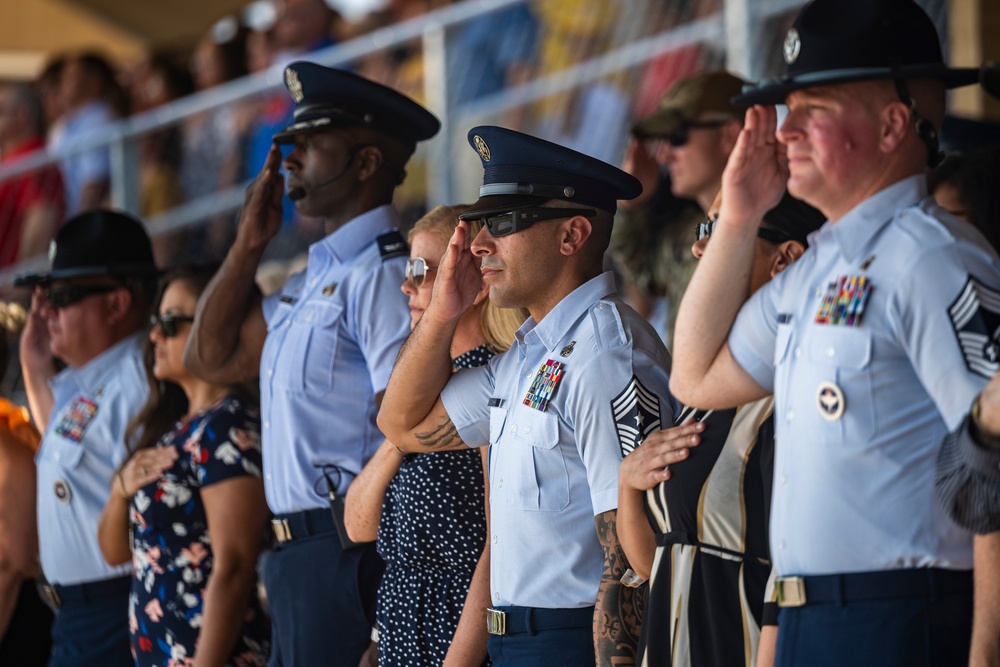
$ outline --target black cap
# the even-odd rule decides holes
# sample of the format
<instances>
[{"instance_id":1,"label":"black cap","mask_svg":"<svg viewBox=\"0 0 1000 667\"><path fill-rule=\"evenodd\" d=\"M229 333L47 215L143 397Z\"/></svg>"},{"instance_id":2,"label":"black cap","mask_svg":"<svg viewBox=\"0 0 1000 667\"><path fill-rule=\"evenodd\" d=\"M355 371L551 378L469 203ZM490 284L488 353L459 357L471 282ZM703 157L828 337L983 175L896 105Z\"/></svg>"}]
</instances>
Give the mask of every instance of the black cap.
<instances>
[{"instance_id":1,"label":"black cap","mask_svg":"<svg viewBox=\"0 0 1000 667\"><path fill-rule=\"evenodd\" d=\"M468 138L470 144L479 154L484 170L483 185L480 189L480 199L459 217L470 219L486 214L534 206L550 200L562 200L615 213L618 199L635 199L643 190L637 179L616 167L568 148L526 134L495 126L478 126L469 131Z\"/></svg>"},{"instance_id":2,"label":"black cap","mask_svg":"<svg viewBox=\"0 0 1000 667\"><path fill-rule=\"evenodd\" d=\"M325 67L308 61L297 61L287 66L284 73L285 86L295 103L292 125L274 135L273 141L280 144L290 143L296 134L326 130L349 125L357 125L369 127L399 141L412 150L418 142L432 137L440 130L440 122L435 116L407 96L387 87L346 71Z\"/></svg>"},{"instance_id":3,"label":"black cap","mask_svg":"<svg viewBox=\"0 0 1000 667\"><path fill-rule=\"evenodd\" d=\"M777 205L763 216L763 220L766 226L777 230L808 247L807 237L811 233L819 229L827 219L819 210L803 201L794 197L786 191Z\"/></svg>"},{"instance_id":4,"label":"black cap","mask_svg":"<svg viewBox=\"0 0 1000 667\"><path fill-rule=\"evenodd\" d=\"M119 277L154 277L157 273L149 237L140 221L122 212L106 210L92 210L80 214L69 220L63 225L50 245L49 254L51 268L49 272L22 274L15 277L14 285L23 287L48 284L55 280L108 275Z\"/></svg>"},{"instance_id":5,"label":"black cap","mask_svg":"<svg viewBox=\"0 0 1000 667\"><path fill-rule=\"evenodd\" d=\"M977 83L981 74L978 68L949 68L944 63L938 34L930 16L912 0L812 0L801 11L784 39L783 50L788 72L784 78L764 81L744 88L744 93L732 101L744 105L783 103L788 93L805 88L869 80L919 78L941 80L948 89Z\"/></svg>"}]
</instances>

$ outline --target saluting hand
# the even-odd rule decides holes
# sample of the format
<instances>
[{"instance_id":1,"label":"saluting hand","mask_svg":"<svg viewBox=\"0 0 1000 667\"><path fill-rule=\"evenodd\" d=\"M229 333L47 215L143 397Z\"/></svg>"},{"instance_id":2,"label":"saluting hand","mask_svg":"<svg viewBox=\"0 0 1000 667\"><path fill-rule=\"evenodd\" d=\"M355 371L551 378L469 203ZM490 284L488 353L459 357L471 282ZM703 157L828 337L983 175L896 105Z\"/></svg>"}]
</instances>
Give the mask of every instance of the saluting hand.
<instances>
[{"instance_id":1,"label":"saluting hand","mask_svg":"<svg viewBox=\"0 0 1000 667\"><path fill-rule=\"evenodd\" d=\"M720 212L720 219L729 224L759 224L765 214L779 202L786 189L789 173L785 146L776 139L777 114L773 106L754 106L747 110L745 123L723 173L722 186L723 203Z\"/></svg>"},{"instance_id":2,"label":"saluting hand","mask_svg":"<svg viewBox=\"0 0 1000 667\"><path fill-rule=\"evenodd\" d=\"M627 211L635 210L647 204L655 194L660 184L661 173L656 157L649 152L642 140L632 137L626 149L625 157L621 165L621 169L638 179L642 186L642 193L637 197L631 200L621 200L618 207Z\"/></svg>"},{"instance_id":3,"label":"saluting hand","mask_svg":"<svg viewBox=\"0 0 1000 667\"><path fill-rule=\"evenodd\" d=\"M636 490L645 491L670 478L669 466L686 459L689 455L689 449L700 444L700 433L706 428L702 422L694 422L652 433L643 442L624 458L619 473L620 482L625 486Z\"/></svg>"},{"instance_id":4,"label":"saluting hand","mask_svg":"<svg viewBox=\"0 0 1000 667\"><path fill-rule=\"evenodd\" d=\"M247 188L237 231L237 242L243 245L249 250L262 250L279 231L282 223L282 200L284 193L284 179L280 172L282 156L278 144L272 144L261 171Z\"/></svg>"},{"instance_id":5,"label":"saluting hand","mask_svg":"<svg viewBox=\"0 0 1000 667\"><path fill-rule=\"evenodd\" d=\"M27 372L54 372L53 361L53 356L50 350L50 337L46 320L42 312L43 308L47 306L47 301L42 287L36 286L32 295L31 305L20 340L20 358L22 365Z\"/></svg>"},{"instance_id":6,"label":"saluting hand","mask_svg":"<svg viewBox=\"0 0 1000 667\"><path fill-rule=\"evenodd\" d=\"M445 253L440 262L430 305L427 312L444 320L454 320L458 318L475 303L483 285L480 262L471 252L471 236L468 222L462 220L455 230Z\"/></svg>"}]
</instances>

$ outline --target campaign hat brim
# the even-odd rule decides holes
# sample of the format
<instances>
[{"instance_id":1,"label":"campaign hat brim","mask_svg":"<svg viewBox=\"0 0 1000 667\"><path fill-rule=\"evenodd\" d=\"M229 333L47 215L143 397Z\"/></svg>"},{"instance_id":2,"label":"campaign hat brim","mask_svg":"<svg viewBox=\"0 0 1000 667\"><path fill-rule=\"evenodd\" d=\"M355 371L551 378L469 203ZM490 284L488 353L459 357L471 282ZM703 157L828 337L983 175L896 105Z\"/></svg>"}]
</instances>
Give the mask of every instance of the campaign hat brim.
<instances>
[{"instance_id":1,"label":"campaign hat brim","mask_svg":"<svg viewBox=\"0 0 1000 667\"><path fill-rule=\"evenodd\" d=\"M774 81L766 81L756 86L752 84L745 87L742 94L732 99L733 104L746 107L757 105L783 104L790 93L809 88L827 86L866 81L901 79L930 79L941 80L948 89L970 85L980 82L981 68L950 68L940 64L928 65L913 65L896 68L881 67L840 69L810 72Z\"/></svg>"},{"instance_id":2,"label":"campaign hat brim","mask_svg":"<svg viewBox=\"0 0 1000 667\"><path fill-rule=\"evenodd\" d=\"M28 273L16 275L13 282L15 287L23 287L46 286L58 280L106 276L123 277L154 277L159 275L159 271L144 264L127 264L125 265L111 265L76 267L45 272Z\"/></svg>"}]
</instances>

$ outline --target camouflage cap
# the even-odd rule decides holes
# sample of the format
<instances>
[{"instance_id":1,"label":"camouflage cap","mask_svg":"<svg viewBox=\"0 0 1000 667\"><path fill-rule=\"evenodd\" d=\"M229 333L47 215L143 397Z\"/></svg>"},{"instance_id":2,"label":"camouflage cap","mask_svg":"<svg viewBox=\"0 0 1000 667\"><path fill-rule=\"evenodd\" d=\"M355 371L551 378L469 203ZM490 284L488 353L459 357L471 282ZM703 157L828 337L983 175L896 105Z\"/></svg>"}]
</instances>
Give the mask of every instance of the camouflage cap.
<instances>
[{"instance_id":1,"label":"camouflage cap","mask_svg":"<svg viewBox=\"0 0 1000 667\"><path fill-rule=\"evenodd\" d=\"M730 114L737 118L742 118L745 110L731 103L731 99L740 94L746 82L723 70L713 70L700 73L675 83L661 100L657 111L635 123L632 130L635 137L644 138L669 135L682 127L684 123L694 120L701 114L710 112Z\"/></svg>"}]
</instances>

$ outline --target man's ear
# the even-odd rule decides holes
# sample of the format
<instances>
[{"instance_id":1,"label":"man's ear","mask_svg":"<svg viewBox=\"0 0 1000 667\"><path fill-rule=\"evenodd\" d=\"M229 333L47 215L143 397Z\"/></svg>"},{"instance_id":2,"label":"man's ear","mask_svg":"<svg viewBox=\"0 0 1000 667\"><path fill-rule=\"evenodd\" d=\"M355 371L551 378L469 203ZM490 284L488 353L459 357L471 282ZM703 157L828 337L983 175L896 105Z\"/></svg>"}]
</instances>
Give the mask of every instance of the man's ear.
<instances>
[{"instance_id":1,"label":"man's ear","mask_svg":"<svg viewBox=\"0 0 1000 667\"><path fill-rule=\"evenodd\" d=\"M910 108L900 101L894 101L885 106L880 115L881 123L879 141L879 148L883 154L892 153L902 142L910 126L914 125Z\"/></svg>"},{"instance_id":2,"label":"man's ear","mask_svg":"<svg viewBox=\"0 0 1000 667\"><path fill-rule=\"evenodd\" d=\"M382 151L377 147L370 145L361 148L353 158L353 162L356 164L358 180L362 182L371 178L376 174L383 161Z\"/></svg>"},{"instance_id":3,"label":"man's ear","mask_svg":"<svg viewBox=\"0 0 1000 667\"><path fill-rule=\"evenodd\" d=\"M116 324L128 317L133 303L133 295L129 289L122 287L106 294L107 314L107 319L110 324Z\"/></svg>"},{"instance_id":4,"label":"man's ear","mask_svg":"<svg viewBox=\"0 0 1000 667\"><path fill-rule=\"evenodd\" d=\"M592 224L590 220L582 216L575 216L563 222L560 226L560 252L564 255L568 256L576 254L580 252L591 235L593 230Z\"/></svg>"},{"instance_id":5,"label":"man's ear","mask_svg":"<svg viewBox=\"0 0 1000 667\"><path fill-rule=\"evenodd\" d=\"M778 246L777 251L773 256L770 275L772 279L777 275L788 267L802 256L806 249L804 245L797 241L792 240L783 242Z\"/></svg>"}]
</instances>

